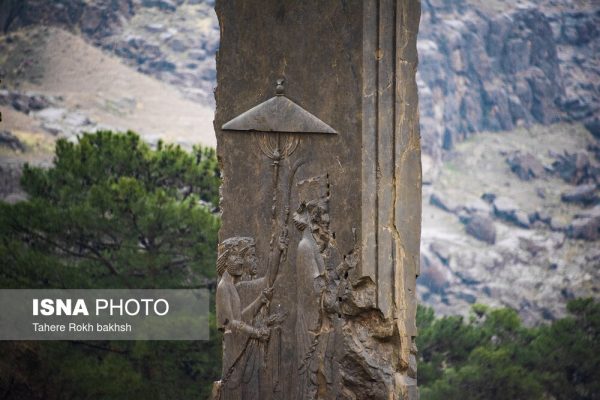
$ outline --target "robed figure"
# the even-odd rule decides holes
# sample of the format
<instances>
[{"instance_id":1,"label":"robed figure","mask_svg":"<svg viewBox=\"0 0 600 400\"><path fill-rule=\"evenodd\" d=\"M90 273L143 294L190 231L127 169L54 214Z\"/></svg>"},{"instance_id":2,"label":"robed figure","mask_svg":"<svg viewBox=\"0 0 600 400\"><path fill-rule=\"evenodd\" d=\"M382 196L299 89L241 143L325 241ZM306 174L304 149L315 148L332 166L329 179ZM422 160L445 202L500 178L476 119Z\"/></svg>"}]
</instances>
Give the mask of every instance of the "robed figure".
<instances>
[{"instance_id":1,"label":"robed figure","mask_svg":"<svg viewBox=\"0 0 600 400\"><path fill-rule=\"evenodd\" d=\"M257 262L255 240L249 237L236 237L228 238L220 244L217 265L219 280L216 293L217 326L223 333L223 373L221 381L216 383L217 398L224 400L258 400L265 397L259 391L269 386L266 383L265 349L271 333L271 326L278 322L278 316L269 315L268 306L273 294L273 284L277 276L282 255L287 245L287 238L281 234L277 248L271 252L267 267L267 272L263 277L255 278L257 271Z\"/></svg>"}]
</instances>

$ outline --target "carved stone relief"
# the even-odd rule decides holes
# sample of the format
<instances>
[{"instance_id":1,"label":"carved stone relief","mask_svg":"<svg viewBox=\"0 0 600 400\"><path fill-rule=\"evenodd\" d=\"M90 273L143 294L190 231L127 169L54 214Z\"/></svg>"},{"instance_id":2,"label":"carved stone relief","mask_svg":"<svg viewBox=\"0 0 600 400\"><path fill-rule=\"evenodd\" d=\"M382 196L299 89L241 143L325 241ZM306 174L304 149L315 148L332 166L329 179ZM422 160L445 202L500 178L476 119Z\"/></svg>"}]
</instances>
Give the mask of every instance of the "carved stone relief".
<instances>
[{"instance_id":1,"label":"carved stone relief","mask_svg":"<svg viewBox=\"0 0 600 400\"><path fill-rule=\"evenodd\" d=\"M262 399L261 390L267 390L270 378L266 374L266 343L274 336L275 340L280 340L280 333L277 328L286 316L280 312L271 312L270 305L273 294L273 284L277 276L282 257L287 247L287 237L282 232L277 248L272 251L267 262L267 274L261 277L256 278L257 264L255 240L249 237L236 237L228 238L219 245L217 268L219 279L216 294L217 322L219 329L223 332L224 342L223 365L223 376L218 385L221 399ZM242 276L248 276L247 280L242 280Z\"/></svg>"},{"instance_id":2,"label":"carved stone relief","mask_svg":"<svg viewBox=\"0 0 600 400\"><path fill-rule=\"evenodd\" d=\"M342 377L335 371L334 364L339 352L335 343L342 338L342 314L350 309L357 313L366 305L370 308L371 302L358 300L347 304L346 300L353 297L355 292L348 279L359 261L357 240L353 249L342 257L338 256L334 237L330 229L330 187L327 174L298 180L291 186L299 202L293 215L293 223L299 234L298 242L293 244L295 251L295 265L285 265L289 243L288 230L289 204L284 203L282 217L275 225L279 232L277 245L272 248L266 261L257 257L255 240L250 237L230 237L219 245L217 268L219 279L216 298L218 327L224 334L223 377L216 385L217 399L273 399L278 389L281 352L281 324L287 316L286 312L271 307L275 281L281 268L288 268L293 272L295 287L295 328L293 337L287 337L295 351L294 371L298 378L294 393L281 397L288 399L318 399L318 393L329 386L340 385ZM303 162L297 162L288 167L288 175L291 182ZM259 262L267 262L267 267L265 276L257 277ZM274 198L290 199L291 194L284 196L276 185ZM334 264L340 257L342 262ZM276 345L269 345L272 340Z\"/></svg>"},{"instance_id":3,"label":"carved stone relief","mask_svg":"<svg viewBox=\"0 0 600 400\"><path fill-rule=\"evenodd\" d=\"M240 2L216 0L216 9L222 33L217 61L217 75L215 127L222 178L221 222L219 260L228 247L227 242L252 237L255 271L248 267L237 279L222 272L217 291L218 323L225 333L224 354L225 364L217 397L230 399L293 400L417 399L415 356L415 280L418 273L421 190L417 97L415 78L419 2L415 0L316 1L246 0ZM274 92L269 83L282 76L289 80L278 80ZM228 310L237 300L239 313ZM238 319L245 328L232 329Z\"/></svg>"}]
</instances>

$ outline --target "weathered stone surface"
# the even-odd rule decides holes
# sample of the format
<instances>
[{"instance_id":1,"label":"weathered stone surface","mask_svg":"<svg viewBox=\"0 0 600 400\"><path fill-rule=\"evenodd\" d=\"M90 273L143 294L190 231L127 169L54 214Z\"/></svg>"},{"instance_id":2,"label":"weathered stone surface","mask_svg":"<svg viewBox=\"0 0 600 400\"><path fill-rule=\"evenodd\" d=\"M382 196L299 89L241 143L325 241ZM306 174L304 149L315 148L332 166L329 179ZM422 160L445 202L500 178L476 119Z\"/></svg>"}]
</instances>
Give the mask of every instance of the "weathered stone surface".
<instances>
[{"instance_id":1,"label":"weathered stone surface","mask_svg":"<svg viewBox=\"0 0 600 400\"><path fill-rule=\"evenodd\" d=\"M527 213L521 210L517 210L514 215L514 220L517 224L518 225L525 228L529 228L530 224L530 222L529 217Z\"/></svg>"},{"instance_id":2,"label":"weathered stone surface","mask_svg":"<svg viewBox=\"0 0 600 400\"><path fill-rule=\"evenodd\" d=\"M475 215L470 218L466 225L466 232L470 235L476 238L489 244L494 244L496 240L496 230L492 219L485 216Z\"/></svg>"},{"instance_id":3,"label":"weathered stone surface","mask_svg":"<svg viewBox=\"0 0 600 400\"><path fill-rule=\"evenodd\" d=\"M387 0L308 2L251 0L236 2L221 0L215 5L221 28L221 42L217 60L217 76L215 128L222 174L222 221L218 259L217 324L224 333L223 373L213 396L222 399L416 399L415 280L419 271L421 169L415 72L417 63L416 42L420 9L417 0Z\"/></svg>"},{"instance_id":4,"label":"weathered stone surface","mask_svg":"<svg viewBox=\"0 0 600 400\"><path fill-rule=\"evenodd\" d=\"M0 105L10 105L16 110L21 112L27 114L31 111L38 111L50 106L55 100L43 95L35 93L23 93L16 91L0 90Z\"/></svg>"},{"instance_id":5,"label":"weathered stone surface","mask_svg":"<svg viewBox=\"0 0 600 400\"><path fill-rule=\"evenodd\" d=\"M426 254L422 254L422 267L421 274L419 277L421 284L426 285L432 291L438 293L443 292L450 284L452 280L452 276L450 270L438 259L430 257Z\"/></svg>"},{"instance_id":6,"label":"weathered stone surface","mask_svg":"<svg viewBox=\"0 0 600 400\"><path fill-rule=\"evenodd\" d=\"M569 225L566 229L567 236L577 239L581 239L593 241L600 238L600 205L597 205L591 209L589 209L575 215L575 219Z\"/></svg>"},{"instance_id":7,"label":"weathered stone surface","mask_svg":"<svg viewBox=\"0 0 600 400\"><path fill-rule=\"evenodd\" d=\"M592 134L600 135L600 126L597 113L600 98L598 85L589 83L598 81L600 73L595 57L600 46L598 38L600 15L597 2L587 2L576 5L566 0L538 1L520 5L516 2L478 2L462 0L423 1L422 31L419 38L420 63L418 81L421 95L423 148L428 155L439 156L456 144L478 132L493 130L508 130L514 127L534 123L546 124L561 120L584 122Z\"/></svg>"},{"instance_id":8,"label":"weathered stone surface","mask_svg":"<svg viewBox=\"0 0 600 400\"><path fill-rule=\"evenodd\" d=\"M592 217L576 218L569 226L567 230L567 234L572 238L589 240L597 240L600 236L600 216L596 216Z\"/></svg>"},{"instance_id":9,"label":"weathered stone surface","mask_svg":"<svg viewBox=\"0 0 600 400\"><path fill-rule=\"evenodd\" d=\"M0 147L7 147L15 151L21 151L21 152L25 151L25 147L21 141L9 131L0 131Z\"/></svg>"},{"instance_id":10,"label":"weathered stone surface","mask_svg":"<svg viewBox=\"0 0 600 400\"><path fill-rule=\"evenodd\" d=\"M569 202L589 204L598 201L597 189L595 184L588 184L584 185L580 185L572 189L567 191L561 195L561 199L565 202Z\"/></svg>"},{"instance_id":11,"label":"weathered stone surface","mask_svg":"<svg viewBox=\"0 0 600 400\"><path fill-rule=\"evenodd\" d=\"M451 257L450 250L447 245L444 244L439 242L435 242L437 243L432 243L429 247L429 248L432 252L432 253L436 255L444 265L448 265L450 261Z\"/></svg>"},{"instance_id":12,"label":"weathered stone surface","mask_svg":"<svg viewBox=\"0 0 600 400\"><path fill-rule=\"evenodd\" d=\"M528 215L524 211L520 210L516 204L512 199L505 197L499 197L495 198L493 202L494 212L497 217L525 228L529 227L530 223Z\"/></svg>"},{"instance_id":13,"label":"weathered stone surface","mask_svg":"<svg viewBox=\"0 0 600 400\"><path fill-rule=\"evenodd\" d=\"M556 161L554 161L552 165L554 172L567 182L574 184L579 184L588 182L594 178L594 174L591 165L590 160L585 151L580 151L575 153L570 153L566 152L556 155Z\"/></svg>"},{"instance_id":14,"label":"weathered stone surface","mask_svg":"<svg viewBox=\"0 0 600 400\"><path fill-rule=\"evenodd\" d=\"M450 201L450 200L443 197L436 193L432 193L430 197L430 204L435 206L445 211L450 212L455 212L458 210L458 206Z\"/></svg>"},{"instance_id":15,"label":"weathered stone surface","mask_svg":"<svg viewBox=\"0 0 600 400\"><path fill-rule=\"evenodd\" d=\"M543 176L544 172L544 166L537 160L535 156L530 153L523 154L517 151L507 157L507 162L511 168L512 171L523 180L529 180Z\"/></svg>"}]
</instances>

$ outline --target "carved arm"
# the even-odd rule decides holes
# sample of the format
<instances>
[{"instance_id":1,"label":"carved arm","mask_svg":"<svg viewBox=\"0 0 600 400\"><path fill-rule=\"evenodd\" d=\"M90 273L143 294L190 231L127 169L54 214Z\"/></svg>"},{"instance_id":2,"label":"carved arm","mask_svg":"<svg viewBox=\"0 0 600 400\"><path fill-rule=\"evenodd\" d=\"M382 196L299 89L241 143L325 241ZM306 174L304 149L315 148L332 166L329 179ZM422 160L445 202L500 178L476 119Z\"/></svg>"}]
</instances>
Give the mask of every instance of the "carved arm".
<instances>
[{"instance_id":1,"label":"carved arm","mask_svg":"<svg viewBox=\"0 0 600 400\"><path fill-rule=\"evenodd\" d=\"M251 321L258 313L263 305L264 305L268 302L269 298L265 291L269 289L264 289L258 297L242 311L242 318L247 321ZM272 287L271 289L271 294L272 292Z\"/></svg>"},{"instance_id":2,"label":"carved arm","mask_svg":"<svg viewBox=\"0 0 600 400\"><path fill-rule=\"evenodd\" d=\"M270 330L267 328L256 328L242 321L236 320L232 320L234 321L230 321L228 325L230 326L232 331L236 331L245 333L249 335L250 337L258 339L264 339L268 338L269 332Z\"/></svg>"}]
</instances>

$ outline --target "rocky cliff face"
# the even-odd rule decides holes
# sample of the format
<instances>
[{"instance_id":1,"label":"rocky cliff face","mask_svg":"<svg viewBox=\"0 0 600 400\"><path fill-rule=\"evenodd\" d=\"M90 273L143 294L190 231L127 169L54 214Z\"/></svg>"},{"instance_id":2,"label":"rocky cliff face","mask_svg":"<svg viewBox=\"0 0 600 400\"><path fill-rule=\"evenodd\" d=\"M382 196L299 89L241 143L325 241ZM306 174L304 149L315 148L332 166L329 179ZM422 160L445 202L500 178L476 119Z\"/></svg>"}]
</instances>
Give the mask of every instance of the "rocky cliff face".
<instances>
[{"instance_id":1,"label":"rocky cliff face","mask_svg":"<svg viewBox=\"0 0 600 400\"><path fill-rule=\"evenodd\" d=\"M506 131L536 123L545 125L559 121L582 121L596 136L600 136L599 110L600 106L600 39L600 5L596 2L537 1L531 2L478 2L466 0L424 0L419 45L420 60L419 77L422 134L425 151L437 157L441 156L444 150L451 150L454 144L480 131Z\"/></svg>"},{"instance_id":2,"label":"rocky cliff face","mask_svg":"<svg viewBox=\"0 0 600 400\"><path fill-rule=\"evenodd\" d=\"M420 60L419 75L422 142L425 152L424 217L420 298L440 312L450 314L463 312L474 302L513 307L530 323L563 316L565 302L573 297L598 296L600 259L596 246L600 237L599 192L600 171L598 153L600 94L600 3L560 1L504 2L468 0L424 0L419 46Z\"/></svg>"},{"instance_id":3,"label":"rocky cliff face","mask_svg":"<svg viewBox=\"0 0 600 400\"><path fill-rule=\"evenodd\" d=\"M120 57L129 65L142 72L179 88L188 98L210 105L214 104L212 90L215 84L216 74L214 60L219 41L219 32L217 20L213 10L214 2L209 0L67 0L50 2L45 0L1 0L0 5L0 27L6 34L28 26L51 25L62 27L80 34L97 46Z\"/></svg>"},{"instance_id":4,"label":"rocky cliff face","mask_svg":"<svg viewBox=\"0 0 600 400\"><path fill-rule=\"evenodd\" d=\"M46 24L63 26L80 29L84 34L94 38L100 38L109 36L116 30L123 27L134 14L137 2L133 0L96 0L92 1L80 0L58 1L36 0L1 0L0 5L0 29L5 32L14 31L26 26Z\"/></svg>"}]
</instances>

